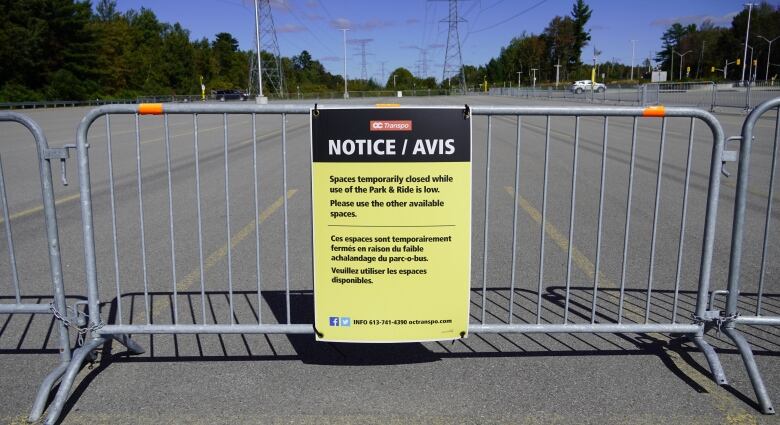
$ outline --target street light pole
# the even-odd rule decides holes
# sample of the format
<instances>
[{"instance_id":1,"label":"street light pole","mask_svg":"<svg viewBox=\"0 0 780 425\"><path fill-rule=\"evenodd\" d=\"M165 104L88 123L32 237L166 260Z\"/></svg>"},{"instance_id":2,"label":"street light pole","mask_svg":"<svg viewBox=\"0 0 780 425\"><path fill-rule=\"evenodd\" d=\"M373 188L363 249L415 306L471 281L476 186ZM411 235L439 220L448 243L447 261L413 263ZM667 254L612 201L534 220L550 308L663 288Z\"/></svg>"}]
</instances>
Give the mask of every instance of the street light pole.
<instances>
[{"instance_id":1,"label":"street light pole","mask_svg":"<svg viewBox=\"0 0 780 425\"><path fill-rule=\"evenodd\" d=\"M673 81L673 59L675 52L673 47L672 49L671 59L670 68L670 81Z\"/></svg>"},{"instance_id":2,"label":"street light pole","mask_svg":"<svg viewBox=\"0 0 780 425\"><path fill-rule=\"evenodd\" d=\"M535 90L536 75L536 71L539 69L533 68L531 70L533 73L533 87L531 87Z\"/></svg>"},{"instance_id":3,"label":"street light pole","mask_svg":"<svg viewBox=\"0 0 780 425\"><path fill-rule=\"evenodd\" d=\"M343 75L344 81L344 93L343 95L344 99L348 99L349 97L347 86L347 65L346 42L346 32L350 29L346 28L342 28L341 31L343 31L343 37L344 43L343 41L344 49L344 71Z\"/></svg>"},{"instance_id":4,"label":"street light pole","mask_svg":"<svg viewBox=\"0 0 780 425\"><path fill-rule=\"evenodd\" d=\"M746 29L745 43L745 47L743 55L743 64L741 81L744 86L745 79L745 75L747 55L747 51L749 40L750 20L752 11L753 3L744 4L749 7L748 17Z\"/></svg>"},{"instance_id":5,"label":"street light pole","mask_svg":"<svg viewBox=\"0 0 780 425\"><path fill-rule=\"evenodd\" d=\"M769 48L767 58L767 64L766 68L765 81L768 81L769 68L770 64L771 56L771 46L773 42L779 38L780 38L780 36L778 36L770 40L765 37L761 35L757 35L757 37L761 38L768 42L769 44Z\"/></svg>"},{"instance_id":6,"label":"street light pole","mask_svg":"<svg viewBox=\"0 0 780 425\"><path fill-rule=\"evenodd\" d=\"M520 88L521 84L521 76L522 72L520 71L521 72L517 72L518 76L518 88Z\"/></svg>"},{"instance_id":7,"label":"street light pole","mask_svg":"<svg viewBox=\"0 0 780 425\"><path fill-rule=\"evenodd\" d=\"M673 51L673 53L678 55L681 59L680 58L679 71L679 80L682 81L682 77L683 59L686 54L694 52L691 50L689 50L684 53L681 54Z\"/></svg>"},{"instance_id":8,"label":"street light pole","mask_svg":"<svg viewBox=\"0 0 780 425\"><path fill-rule=\"evenodd\" d=\"M632 45L632 56L631 65L630 80L633 81L633 77L635 61L635 44L637 40L630 40Z\"/></svg>"}]
</instances>

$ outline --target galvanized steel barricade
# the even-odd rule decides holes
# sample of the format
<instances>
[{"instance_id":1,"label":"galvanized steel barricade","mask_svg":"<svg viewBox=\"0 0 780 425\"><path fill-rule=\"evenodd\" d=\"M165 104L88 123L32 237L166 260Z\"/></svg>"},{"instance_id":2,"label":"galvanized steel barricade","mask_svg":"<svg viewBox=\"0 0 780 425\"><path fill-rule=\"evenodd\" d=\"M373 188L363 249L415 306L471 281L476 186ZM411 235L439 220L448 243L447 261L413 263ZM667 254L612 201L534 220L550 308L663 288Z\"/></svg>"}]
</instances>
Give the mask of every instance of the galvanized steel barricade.
<instances>
[{"instance_id":1,"label":"galvanized steel barricade","mask_svg":"<svg viewBox=\"0 0 780 425\"><path fill-rule=\"evenodd\" d=\"M770 260L775 253L770 252L771 244L777 246L777 232L772 219L778 147L780 143L780 97L758 105L747 117L742 127L732 235L727 295L725 310L719 319L724 322L723 332L734 341L742 357L762 410L765 414L775 412L749 344L735 325L762 326L780 326L780 312L773 310L768 311L763 307L768 288L777 289L777 280L767 280L767 266L776 269L778 263ZM766 149L771 148L771 165L767 192L758 193L750 187L750 174L751 152L754 146ZM745 222L749 196L767 197L764 207L763 229L757 230L762 236L761 241L754 238L749 240L752 246L745 248L746 226L760 222L761 218L754 214L753 220ZM760 245L760 262L757 270L749 264L746 271L741 268L745 250L754 255ZM757 133L756 126L765 115L775 123L772 133ZM754 293L746 294L746 286L758 284ZM774 111L776 115L767 114Z\"/></svg>"},{"instance_id":2,"label":"galvanized steel barricade","mask_svg":"<svg viewBox=\"0 0 780 425\"><path fill-rule=\"evenodd\" d=\"M723 131L712 114L693 108L587 107L516 107L464 106L464 112L479 117L485 132L475 130L475 150L484 160L484 218L474 217L474 228L481 227L482 239L472 252L482 255L482 279L472 286L470 333L669 333L687 336L705 355L717 383L727 383L715 351L703 338L711 315L707 311L724 140ZM88 299L90 338L74 355L46 422L55 423L66 401L80 365L91 352L113 338L141 352L128 334L314 334L312 323L293 320L292 303L311 293L310 281L302 292L291 285L290 232L302 227L288 220L288 199L298 190L288 185L288 162L294 161L287 133L307 129L311 106L232 104L216 105L148 104L106 106L91 111L79 125L77 141ZM282 209L284 233L275 240L280 248L272 252L260 245L260 225L272 214L260 211L258 186L274 184L259 177L264 169L257 151L262 142L279 150L266 166L276 166L278 199L268 208ZM680 227L661 225L665 149L687 153L679 190L681 208L674 212ZM702 201L688 209L696 121L709 128L703 157L706 179L696 197ZM591 263L578 247L577 205L589 201L588 212L596 222L595 263ZM619 250L602 248L616 236L603 217L608 208L607 182L615 179L626 198L619 198ZM591 198L577 197L579 167L598 156L601 160L592 168L598 193ZM536 149L541 185L528 185L522 177L523 149ZM613 143L625 149L627 163L616 176L606 177L610 135ZM105 124L107 162L95 158L97 146L88 140L89 129L97 122ZM637 142L638 134L654 133L652 180L645 181L634 169L646 170L646 147ZM183 179L182 169L186 167L190 190L185 204L173 195L173 178ZM547 242L556 244L566 265L557 286L553 280L556 257L544 250ZM500 255L511 256L510 279L493 277L492 264ZM645 183L654 189L653 214L644 211L644 198L636 198L634 187ZM517 247L522 220L534 226L526 256ZM98 209L90 173L101 172L108 182ZM504 204L513 230L494 228L491 217ZM684 126L681 145L666 146L671 123ZM190 214L191 225L185 238L177 235L175 215ZM676 237L674 253L656 253L660 235ZM245 196L235 198L236 168L243 159ZM127 125L126 148L113 141L112 126ZM114 301L99 296L99 269L106 277ZM172 126L188 129L185 145L173 146ZM217 290L227 317L216 317L209 297ZM204 255L204 245L216 237L227 242L211 256ZM144 157L142 144L164 144L164 154ZM607 261L621 265L615 284L607 284ZM149 139L143 137L140 120L163 127ZM209 268L221 260L227 267L215 282L209 280ZM515 140L493 139L493 132L503 126L516 134ZM126 311L124 296L137 297L144 311ZM97 249L95 236L97 225L113 235ZM262 267L266 256L278 253L277 272ZM530 187L541 199L541 212L522 193ZM693 207L705 220L686 227L686 217ZM250 223L235 234L235 214L251 217ZM565 196L554 196L560 185L551 176L564 172ZM195 269L182 279L176 264L189 261ZM141 161L159 163L155 175L145 175ZM217 196L204 200L202 187L214 183ZM141 228L124 234L125 215ZM557 231L552 222L565 216L567 232ZM523 260L533 265L533 278L524 278ZM657 296L668 297L669 307L659 312ZM632 239L642 232L649 240L639 248ZM246 140L231 140L231 133L252 132ZM684 248L685 240L701 240L701 248ZM641 258L647 274L627 264ZM511 235L511 240L496 250L494 240ZM595 122L598 134L590 134L581 124ZM189 304L189 318L183 317L181 303L200 298ZM507 187L496 186L505 164ZM550 201L561 198L567 208L550 208ZM159 318L160 308L170 311L170 324ZM153 292L158 280L169 289L163 294ZM136 158L131 164L113 163L117 157ZM100 311L101 302L110 301L111 315ZM263 126L273 126L277 131L258 137ZM144 195L145 185L151 185L156 196ZM657 268L669 260L671 274ZM237 151L251 146L251 159ZM683 264L684 252L692 252L693 260ZM500 147L507 153L491 158L492 152ZM242 252L238 242L254 239ZM302 251L310 252L310 234L303 246ZM126 288L133 283L138 292L128 295ZM222 224L208 225L207 214ZM287 122L296 116L299 123L291 127ZM253 266L232 267L237 261ZM235 275L245 272L243 284ZM145 230L157 223L159 231ZM269 307L276 319L267 319ZM276 297L276 310L268 298ZM160 265L150 277L154 262ZM693 290L683 292L686 282ZM157 202L158 209L144 203Z\"/></svg>"},{"instance_id":3,"label":"galvanized steel barricade","mask_svg":"<svg viewBox=\"0 0 780 425\"><path fill-rule=\"evenodd\" d=\"M0 112L0 122L15 122L25 127L35 140L40 180L48 258L50 267L51 294L38 294L34 296L24 291L17 267L17 260L12 232L12 216L9 212L8 188L6 184L6 177L0 162L0 203L2 207L2 220L10 270L10 278L3 278L11 284L13 292L11 296L0 298L0 314L11 315L21 314L44 315L51 315L54 322L53 328L58 335L58 343L60 364L43 379L29 417L29 421L36 421L40 418L52 388L64 373L71 362L71 352L68 328L69 323L78 321L74 314L68 313L63 285L62 266L50 161L68 158L68 147L58 148L49 148L46 138L41 128L31 119L25 115L12 112ZM45 298L51 298L52 302L40 303Z\"/></svg>"}]
</instances>

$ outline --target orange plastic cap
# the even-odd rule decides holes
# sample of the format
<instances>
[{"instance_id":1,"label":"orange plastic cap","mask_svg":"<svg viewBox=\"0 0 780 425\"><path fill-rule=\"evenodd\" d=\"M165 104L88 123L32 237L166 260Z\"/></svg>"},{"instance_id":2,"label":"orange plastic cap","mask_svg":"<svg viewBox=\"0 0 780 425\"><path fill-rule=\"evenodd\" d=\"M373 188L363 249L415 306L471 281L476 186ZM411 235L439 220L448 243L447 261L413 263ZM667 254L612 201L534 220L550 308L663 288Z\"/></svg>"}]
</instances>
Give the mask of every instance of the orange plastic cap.
<instances>
[{"instance_id":1,"label":"orange plastic cap","mask_svg":"<svg viewBox=\"0 0 780 425\"><path fill-rule=\"evenodd\" d=\"M163 103L143 103L138 105L138 113L142 115L159 115L163 113Z\"/></svg>"},{"instance_id":2,"label":"orange plastic cap","mask_svg":"<svg viewBox=\"0 0 780 425\"><path fill-rule=\"evenodd\" d=\"M657 106L654 106L648 107L643 110L643 116L646 117L664 117L665 115L665 107L661 105Z\"/></svg>"}]
</instances>

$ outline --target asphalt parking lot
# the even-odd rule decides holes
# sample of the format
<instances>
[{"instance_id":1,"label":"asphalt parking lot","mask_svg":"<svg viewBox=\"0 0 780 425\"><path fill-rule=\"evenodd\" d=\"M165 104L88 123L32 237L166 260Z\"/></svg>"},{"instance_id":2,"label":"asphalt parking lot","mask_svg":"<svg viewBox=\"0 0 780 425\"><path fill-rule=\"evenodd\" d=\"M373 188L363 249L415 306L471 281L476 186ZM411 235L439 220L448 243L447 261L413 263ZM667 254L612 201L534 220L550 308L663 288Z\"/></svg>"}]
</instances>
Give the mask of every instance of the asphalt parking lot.
<instances>
[{"instance_id":1,"label":"asphalt parking lot","mask_svg":"<svg viewBox=\"0 0 780 425\"><path fill-rule=\"evenodd\" d=\"M776 417L761 415L741 360L730 340L712 331L706 336L719 353L731 385L721 388L712 381L705 360L693 344L661 335L475 334L459 341L384 345L317 343L311 335L141 335L135 337L147 353L130 357L118 343L79 373L62 423L593 423L775 423ZM626 260L622 258L633 119L609 118L608 148L604 153L604 117L580 118L574 224L570 231L575 118L550 119L547 202L543 205L546 117L523 117L518 156L515 117L492 117L489 176L486 172L488 119L473 117L473 195L471 322L507 323L513 301L512 321L525 323L555 323L590 323L593 313L600 323L644 321L689 323L696 302L712 135L702 122L695 123L683 249L679 249L691 119L668 118L652 267L650 263L662 123L657 117L638 120L630 235ZM227 150L222 115L202 115L198 120L199 181L195 177L193 116L169 116L171 173L167 174L163 117L140 116L138 146L133 115L111 118L113 190L109 183L106 120L97 120L89 135L99 283L104 319L112 323L286 323L288 312L293 323L312 322L311 194L308 115L287 117L286 152L281 151L280 116L257 116L258 213L255 209L252 122L247 115L228 116ZM34 147L23 127L0 122L0 139L23 298L48 303L50 285ZM41 380L58 363L51 316L0 315L0 422L22 423ZM755 144L749 190L741 309L754 310L773 146L767 142ZM68 161L69 186L59 184L59 169L53 170L67 296L70 303L84 298L84 257L75 160ZM736 165L726 165L734 174L721 182L711 289L726 288ZM772 398L780 400L779 334L772 328L743 327ZM26 111L42 126L52 147L74 142L76 127L87 108ZM574 106L501 97L433 98L401 99L403 104ZM780 264L770 260L765 274L764 313L780 314ZM737 135L745 115L736 110L715 113L727 136ZM0 265L0 302L13 299L4 245ZM771 140L776 122L774 116L758 121L757 140ZM542 293L538 293L542 210L546 224ZM602 158L606 157L601 242L597 250ZM197 195L201 198L204 270L201 288ZM773 256L780 248L776 226L770 230L769 251ZM137 170L141 170L144 223L141 227ZM111 209L112 194L116 212L116 269ZM256 278L256 239L260 247L261 282ZM512 233L515 207L518 212L515 251ZM625 279L625 300L619 309L619 287ZM226 162L231 211L226 209ZM601 284L594 303L593 280L598 276ZM646 298L651 269L653 294ZM383 99L350 102L370 105ZM677 290L678 252L682 258Z\"/></svg>"}]
</instances>

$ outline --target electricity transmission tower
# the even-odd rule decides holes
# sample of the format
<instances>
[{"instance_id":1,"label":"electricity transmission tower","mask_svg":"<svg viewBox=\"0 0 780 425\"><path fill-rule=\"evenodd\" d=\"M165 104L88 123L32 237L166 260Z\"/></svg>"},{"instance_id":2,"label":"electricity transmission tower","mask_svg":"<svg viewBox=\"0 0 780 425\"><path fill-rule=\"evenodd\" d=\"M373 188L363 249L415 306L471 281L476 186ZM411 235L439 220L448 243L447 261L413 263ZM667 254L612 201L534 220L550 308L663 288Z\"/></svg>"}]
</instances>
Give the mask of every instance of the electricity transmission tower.
<instances>
[{"instance_id":1,"label":"electricity transmission tower","mask_svg":"<svg viewBox=\"0 0 780 425\"><path fill-rule=\"evenodd\" d=\"M460 90L466 94L466 85L465 76L463 72L463 65L458 27L458 23L466 21L458 16L458 2L463 0L448 0L449 4L449 14L448 18L441 21L449 23L449 27L446 46L442 82L457 75L459 79Z\"/></svg>"},{"instance_id":2,"label":"electricity transmission tower","mask_svg":"<svg viewBox=\"0 0 780 425\"><path fill-rule=\"evenodd\" d=\"M361 80L368 80L367 64L366 60L366 56L371 54L366 54L366 46L368 43L373 41L373 39L353 39L349 41L352 44L358 45L361 52L357 54L361 56Z\"/></svg>"},{"instance_id":3,"label":"electricity transmission tower","mask_svg":"<svg viewBox=\"0 0 780 425\"><path fill-rule=\"evenodd\" d=\"M419 50L421 59L417 62L418 66L418 78L424 79L428 77L429 68L428 49L426 48L416 48Z\"/></svg>"},{"instance_id":4,"label":"electricity transmission tower","mask_svg":"<svg viewBox=\"0 0 780 425\"><path fill-rule=\"evenodd\" d=\"M381 80L380 82L383 86L385 83L385 71L384 73L385 64L388 62L386 61L380 61L381 68L381 72L380 76Z\"/></svg>"},{"instance_id":5,"label":"electricity transmission tower","mask_svg":"<svg viewBox=\"0 0 780 425\"><path fill-rule=\"evenodd\" d=\"M266 53L261 65L263 85L281 97L285 97L284 80L281 65L281 59L275 26L271 10L270 0L255 0L257 14L256 19L257 25L256 32L258 40L257 47L259 51ZM260 93L257 63L257 57L253 55L250 61L249 86L250 93Z\"/></svg>"}]
</instances>

